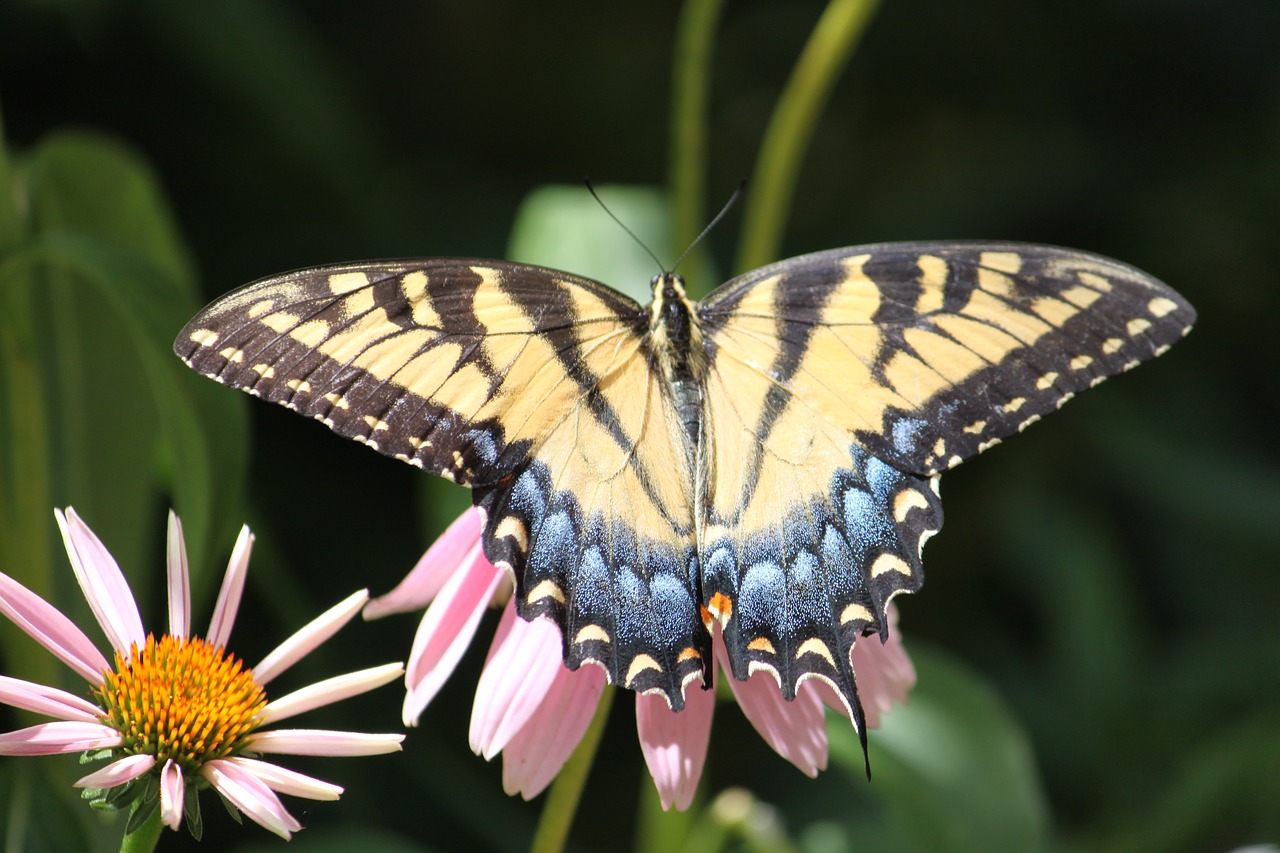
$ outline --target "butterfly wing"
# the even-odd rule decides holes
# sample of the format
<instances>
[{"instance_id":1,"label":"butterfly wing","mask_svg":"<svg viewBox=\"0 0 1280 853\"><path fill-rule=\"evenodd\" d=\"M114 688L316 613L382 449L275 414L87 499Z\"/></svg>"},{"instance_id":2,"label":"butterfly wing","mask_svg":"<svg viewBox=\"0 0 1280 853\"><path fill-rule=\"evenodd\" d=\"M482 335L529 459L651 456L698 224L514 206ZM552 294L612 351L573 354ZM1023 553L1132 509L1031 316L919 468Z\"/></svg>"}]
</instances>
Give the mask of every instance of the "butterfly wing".
<instances>
[{"instance_id":1,"label":"butterfly wing","mask_svg":"<svg viewBox=\"0 0 1280 853\"><path fill-rule=\"evenodd\" d=\"M175 351L194 368L218 380L316 418L340 434L473 489L475 502L486 514L484 549L491 561L514 572L520 615L551 617L562 630L570 667L591 659L608 669L613 681L640 690L659 690L680 703L683 683L701 673L710 651L694 590L692 478L677 462L688 456L667 396L654 377L644 339L648 316L635 302L596 282L538 267L502 262L440 259L315 268L266 279L221 298L196 316L176 339Z\"/></svg>"},{"instance_id":2,"label":"butterfly wing","mask_svg":"<svg viewBox=\"0 0 1280 853\"><path fill-rule=\"evenodd\" d=\"M1075 393L1161 352L1185 333L1195 318L1190 306L1168 287L1129 266L1093 255L1048 247L1013 244L902 243L856 247L803 256L747 273L716 290L699 309L707 349L708 496L703 543L703 602L720 618L735 674L739 679L762 667L776 674L786 696L806 677L819 676L839 689L861 730L862 719L848 658L854 642L864 634L887 631L883 608L893 596L921 586L920 548L943 523L936 475L1055 409Z\"/></svg>"}]
</instances>

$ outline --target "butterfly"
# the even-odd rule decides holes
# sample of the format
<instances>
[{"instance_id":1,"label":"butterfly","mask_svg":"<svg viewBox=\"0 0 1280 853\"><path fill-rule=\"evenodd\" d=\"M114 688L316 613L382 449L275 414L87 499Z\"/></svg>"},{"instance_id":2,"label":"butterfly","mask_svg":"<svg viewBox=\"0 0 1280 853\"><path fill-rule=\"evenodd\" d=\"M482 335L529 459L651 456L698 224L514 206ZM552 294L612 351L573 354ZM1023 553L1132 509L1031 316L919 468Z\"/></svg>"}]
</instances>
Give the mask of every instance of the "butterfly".
<instances>
[{"instance_id":1,"label":"butterfly","mask_svg":"<svg viewBox=\"0 0 1280 853\"><path fill-rule=\"evenodd\" d=\"M550 618L561 629L566 666L598 663L616 685L662 696L678 711L690 683L710 684L713 632L720 631L735 679L768 671L789 700L805 678L821 678L838 692L865 744L865 726L849 656L857 640L887 633L886 607L894 596L921 588L921 548L942 527L939 474L1028 426L1084 389L1160 354L1188 331L1196 316L1188 302L1162 282L1126 264L1075 250L1018 243L900 242L844 248L796 257L739 275L698 303L687 297L680 275L655 275L648 307L596 281L542 267L495 260L447 259L371 262L311 268L263 279L214 301L181 330L174 351L200 373L320 420L337 433L471 489L484 519L483 548L490 561L514 575L519 615Z\"/></svg>"}]
</instances>

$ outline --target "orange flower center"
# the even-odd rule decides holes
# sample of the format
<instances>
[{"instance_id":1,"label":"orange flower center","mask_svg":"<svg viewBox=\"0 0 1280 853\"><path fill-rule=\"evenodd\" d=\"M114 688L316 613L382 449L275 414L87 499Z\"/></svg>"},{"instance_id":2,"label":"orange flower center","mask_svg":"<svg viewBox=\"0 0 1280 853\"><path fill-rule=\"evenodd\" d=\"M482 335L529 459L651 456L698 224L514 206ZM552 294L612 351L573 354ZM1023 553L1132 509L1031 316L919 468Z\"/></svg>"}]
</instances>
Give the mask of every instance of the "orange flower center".
<instances>
[{"instance_id":1,"label":"orange flower center","mask_svg":"<svg viewBox=\"0 0 1280 853\"><path fill-rule=\"evenodd\" d=\"M201 639L148 635L144 649L134 645L127 660L119 651L115 656L115 671L105 673L105 683L94 691L106 711L105 723L122 733L124 754L152 754L161 762L169 758L192 770L208 761L239 753L247 735L257 727L266 701L263 690L239 659Z\"/></svg>"}]
</instances>

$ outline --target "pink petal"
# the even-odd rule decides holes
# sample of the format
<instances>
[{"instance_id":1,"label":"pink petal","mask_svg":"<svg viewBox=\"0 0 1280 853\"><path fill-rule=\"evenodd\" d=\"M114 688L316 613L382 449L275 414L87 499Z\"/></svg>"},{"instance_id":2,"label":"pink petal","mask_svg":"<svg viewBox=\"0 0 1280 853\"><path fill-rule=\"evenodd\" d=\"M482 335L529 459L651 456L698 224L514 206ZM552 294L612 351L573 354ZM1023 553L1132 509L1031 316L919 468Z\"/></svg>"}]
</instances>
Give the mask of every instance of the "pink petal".
<instances>
[{"instance_id":1,"label":"pink petal","mask_svg":"<svg viewBox=\"0 0 1280 853\"><path fill-rule=\"evenodd\" d=\"M160 811L162 823L173 830L177 830L180 826L183 814L185 786L181 767L170 758L165 764L160 775Z\"/></svg>"},{"instance_id":2,"label":"pink petal","mask_svg":"<svg viewBox=\"0 0 1280 853\"><path fill-rule=\"evenodd\" d=\"M98 723L101 712L97 707L80 697L60 689L6 676L0 676L0 703L64 720L91 723Z\"/></svg>"},{"instance_id":3,"label":"pink petal","mask_svg":"<svg viewBox=\"0 0 1280 853\"><path fill-rule=\"evenodd\" d=\"M705 762L715 704L714 690L703 690L699 683L692 683L685 689L685 708L678 713L671 710L664 696L638 694L636 708L637 730L643 754L659 795L663 809L668 810L673 806L679 810L687 810L696 791Z\"/></svg>"},{"instance_id":4,"label":"pink petal","mask_svg":"<svg viewBox=\"0 0 1280 853\"><path fill-rule=\"evenodd\" d=\"M403 711L405 725L416 725L417 718L450 676L474 635L481 617L505 577L504 573L485 561L450 577L426 611L417 631L406 670L407 691Z\"/></svg>"},{"instance_id":5,"label":"pink petal","mask_svg":"<svg viewBox=\"0 0 1280 853\"><path fill-rule=\"evenodd\" d=\"M403 675L404 669L399 663L368 669L340 676L333 677L293 692L271 702L263 709L260 725L265 725L366 692L388 683Z\"/></svg>"},{"instance_id":6,"label":"pink petal","mask_svg":"<svg viewBox=\"0 0 1280 853\"><path fill-rule=\"evenodd\" d=\"M126 783L143 775L153 768L156 762L155 756L146 754L137 754L121 758L73 783L73 787L86 788L107 789Z\"/></svg>"},{"instance_id":7,"label":"pink petal","mask_svg":"<svg viewBox=\"0 0 1280 853\"><path fill-rule=\"evenodd\" d=\"M368 590L359 590L320 615L290 637L265 657L253 670L255 679L261 685L265 685L331 637L354 617L368 600Z\"/></svg>"},{"instance_id":8,"label":"pink petal","mask_svg":"<svg viewBox=\"0 0 1280 853\"><path fill-rule=\"evenodd\" d=\"M480 552L481 518L478 510L473 507L462 513L432 545L400 584L390 592L371 601L364 610L364 619L379 618L388 614L413 611L423 608L439 594L443 586L455 572L466 570L484 556Z\"/></svg>"},{"instance_id":9,"label":"pink petal","mask_svg":"<svg viewBox=\"0 0 1280 853\"><path fill-rule=\"evenodd\" d=\"M827 740L824 706L820 695L809 687L811 679L801 684L793 701L785 700L774 678L766 672L758 671L745 681L729 680L730 686L743 713L774 751L792 763L808 776L814 777L827 766Z\"/></svg>"},{"instance_id":10,"label":"pink petal","mask_svg":"<svg viewBox=\"0 0 1280 853\"><path fill-rule=\"evenodd\" d=\"M308 799L332 801L337 800L344 790L340 787L270 763L242 757L233 757L225 760L249 772L274 791Z\"/></svg>"},{"instance_id":11,"label":"pink petal","mask_svg":"<svg viewBox=\"0 0 1280 853\"><path fill-rule=\"evenodd\" d=\"M607 681L604 671L597 665L585 664L574 672L560 665L555 681L548 689L545 699L528 719L524 726L512 736L503 751L503 787L508 795L521 794L526 801L540 794L559 772L583 737L595 713Z\"/></svg>"},{"instance_id":12,"label":"pink petal","mask_svg":"<svg viewBox=\"0 0 1280 853\"><path fill-rule=\"evenodd\" d=\"M250 771L229 760L223 759L210 761L203 765L200 772L220 794L255 822L286 840L303 827L285 808L273 791Z\"/></svg>"},{"instance_id":13,"label":"pink petal","mask_svg":"<svg viewBox=\"0 0 1280 853\"><path fill-rule=\"evenodd\" d=\"M191 599L188 564L182 526L179 517L171 510L168 516L167 563L169 628L170 636L184 638L190 636Z\"/></svg>"},{"instance_id":14,"label":"pink petal","mask_svg":"<svg viewBox=\"0 0 1280 853\"><path fill-rule=\"evenodd\" d=\"M399 751L404 734L371 734L321 730L306 730L299 729L256 732L245 739L245 748L250 751L282 754L349 757L382 754Z\"/></svg>"},{"instance_id":15,"label":"pink petal","mask_svg":"<svg viewBox=\"0 0 1280 853\"><path fill-rule=\"evenodd\" d=\"M882 644L877 636L864 637L856 643L851 658L868 728L878 728L882 715L890 711L894 702L905 703L909 692L916 682L916 673L896 628L898 619L896 607L891 603L887 609L889 632L887 640Z\"/></svg>"},{"instance_id":16,"label":"pink petal","mask_svg":"<svg viewBox=\"0 0 1280 853\"><path fill-rule=\"evenodd\" d=\"M74 573L94 615L114 649L126 655L135 644L140 648L144 645L146 636L138 610L127 582L115 561L99 539L69 506L65 514L55 509L55 514Z\"/></svg>"},{"instance_id":17,"label":"pink petal","mask_svg":"<svg viewBox=\"0 0 1280 853\"><path fill-rule=\"evenodd\" d=\"M69 619L47 602L15 580L0 572L0 612L49 651L92 684L102 685L104 672L112 667L85 634Z\"/></svg>"},{"instance_id":18,"label":"pink petal","mask_svg":"<svg viewBox=\"0 0 1280 853\"><path fill-rule=\"evenodd\" d=\"M213 646L225 647L231 632L241 599L247 574L248 564L254 538L246 524L241 530L234 547L224 578L206 639Z\"/></svg>"},{"instance_id":19,"label":"pink petal","mask_svg":"<svg viewBox=\"0 0 1280 853\"><path fill-rule=\"evenodd\" d=\"M503 749L512 736L521 729L544 699L559 673L563 671L561 633L558 627L548 619L525 620L517 616L513 599L505 608L476 691L469 733L471 750L489 760Z\"/></svg>"},{"instance_id":20,"label":"pink petal","mask_svg":"<svg viewBox=\"0 0 1280 853\"><path fill-rule=\"evenodd\" d=\"M20 756L57 754L116 747L122 744L122 738L117 730L97 723L59 721L40 724L0 735L0 755L11 755Z\"/></svg>"}]
</instances>

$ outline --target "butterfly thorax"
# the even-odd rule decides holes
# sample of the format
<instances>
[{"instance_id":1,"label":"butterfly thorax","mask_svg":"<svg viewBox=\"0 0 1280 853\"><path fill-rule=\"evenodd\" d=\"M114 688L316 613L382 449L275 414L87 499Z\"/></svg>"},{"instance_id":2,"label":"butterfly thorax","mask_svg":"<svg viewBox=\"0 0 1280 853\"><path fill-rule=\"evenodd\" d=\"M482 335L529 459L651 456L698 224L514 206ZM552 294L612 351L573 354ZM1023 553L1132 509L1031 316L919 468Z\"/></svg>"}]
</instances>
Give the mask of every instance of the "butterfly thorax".
<instances>
[{"instance_id":1,"label":"butterfly thorax","mask_svg":"<svg viewBox=\"0 0 1280 853\"><path fill-rule=\"evenodd\" d=\"M706 374L706 362L702 332L694 305L685 292L682 278L672 273L666 273L653 278L653 301L650 308L650 342L652 355L670 393L690 449L698 446L702 414L702 387Z\"/></svg>"}]
</instances>

